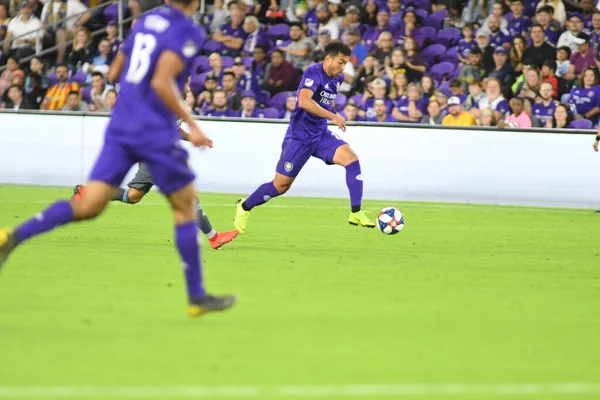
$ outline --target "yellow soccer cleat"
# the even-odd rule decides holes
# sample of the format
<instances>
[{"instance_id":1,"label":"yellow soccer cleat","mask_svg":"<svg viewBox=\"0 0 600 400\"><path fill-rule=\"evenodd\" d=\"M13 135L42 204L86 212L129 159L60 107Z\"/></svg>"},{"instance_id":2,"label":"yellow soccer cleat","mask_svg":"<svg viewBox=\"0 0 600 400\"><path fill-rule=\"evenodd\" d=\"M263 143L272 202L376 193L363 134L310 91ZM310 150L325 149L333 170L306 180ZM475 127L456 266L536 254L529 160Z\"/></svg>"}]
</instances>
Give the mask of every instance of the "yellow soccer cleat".
<instances>
[{"instance_id":1,"label":"yellow soccer cleat","mask_svg":"<svg viewBox=\"0 0 600 400\"><path fill-rule=\"evenodd\" d=\"M187 308L187 312L190 317L199 317L209 312L224 311L230 308L235 304L237 299L235 296L229 295L221 296L205 295L204 297L198 298L190 298L189 304Z\"/></svg>"},{"instance_id":2,"label":"yellow soccer cleat","mask_svg":"<svg viewBox=\"0 0 600 400\"><path fill-rule=\"evenodd\" d=\"M17 239L12 229L8 228L0 228L0 268L4 262L12 251L17 245Z\"/></svg>"},{"instance_id":3,"label":"yellow soccer cleat","mask_svg":"<svg viewBox=\"0 0 600 400\"><path fill-rule=\"evenodd\" d=\"M239 231L239 234L244 234L248 221L250 215L250 211L246 211L241 207L245 199L238 199L236 203L236 210L234 218L234 228Z\"/></svg>"},{"instance_id":4,"label":"yellow soccer cleat","mask_svg":"<svg viewBox=\"0 0 600 400\"><path fill-rule=\"evenodd\" d=\"M374 221L370 220L366 215L365 211L363 210L354 213L350 213L349 218L349 224L357 226L360 226L369 228L373 228L376 226Z\"/></svg>"}]
</instances>

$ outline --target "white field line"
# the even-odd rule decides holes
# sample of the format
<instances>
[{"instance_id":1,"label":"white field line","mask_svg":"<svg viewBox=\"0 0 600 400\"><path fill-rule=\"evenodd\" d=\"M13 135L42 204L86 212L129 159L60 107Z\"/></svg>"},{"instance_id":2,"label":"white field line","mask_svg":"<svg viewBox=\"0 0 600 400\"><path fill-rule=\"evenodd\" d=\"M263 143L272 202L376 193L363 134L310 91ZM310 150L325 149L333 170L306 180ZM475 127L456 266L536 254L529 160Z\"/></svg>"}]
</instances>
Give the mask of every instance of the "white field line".
<instances>
[{"instance_id":1,"label":"white field line","mask_svg":"<svg viewBox=\"0 0 600 400\"><path fill-rule=\"evenodd\" d=\"M568 209L520 206L488 205L484 204L480 205L458 204L414 203L410 202L401 207L402 201L366 201L383 206L389 206L389 204L400 204L399 209L418 208L441 209L458 209L480 211L484 212L495 211L503 211L516 212L520 211L550 213L579 213L590 214L592 209ZM348 210L349 206L315 205L275 204L269 203L267 208L294 209L337 209ZM0 204L41 204L50 205L53 201L39 200L0 200ZM204 208L224 207L234 209L234 202L228 203L201 203ZM165 207L168 203L154 202L149 201L145 202L143 201L134 205L137 207L143 206L148 207ZM119 205L119 202L114 203Z\"/></svg>"},{"instance_id":2,"label":"white field line","mask_svg":"<svg viewBox=\"0 0 600 400\"><path fill-rule=\"evenodd\" d=\"M307 386L176 386L59 386L37 387L0 386L0 398L61 398L65 399L86 398L197 398L314 398L341 397L345 398L369 396L374 397L435 396L451 397L460 396L496 396L500 397L553 395L568 398L572 396L600 394L600 383L566 382L562 383L515 383L493 384L466 384L462 383L428 384L424 383L406 384L331 385Z\"/></svg>"}]
</instances>

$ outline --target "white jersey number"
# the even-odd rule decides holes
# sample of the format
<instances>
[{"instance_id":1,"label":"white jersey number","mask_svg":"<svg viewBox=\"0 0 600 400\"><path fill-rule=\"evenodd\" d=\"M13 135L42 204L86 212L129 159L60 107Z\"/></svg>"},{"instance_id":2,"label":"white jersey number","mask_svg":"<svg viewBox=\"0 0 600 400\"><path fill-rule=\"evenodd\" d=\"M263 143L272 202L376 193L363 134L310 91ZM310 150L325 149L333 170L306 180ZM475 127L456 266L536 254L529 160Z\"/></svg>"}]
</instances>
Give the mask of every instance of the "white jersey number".
<instances>
[{"instance_id":1,"label":"white jersey number","mask_svg":"<svg viewBox=\"0 0 600 400\"><path fill-rule=\"evenodd\" d=\"M125 78L127 82L137 84L141 82L145 77L150 67L151 60L151 56L156 47L156 39L152 34L137 33L135 36L133 49L131 55L131 62Z\"/></svg>"}]
</instances>

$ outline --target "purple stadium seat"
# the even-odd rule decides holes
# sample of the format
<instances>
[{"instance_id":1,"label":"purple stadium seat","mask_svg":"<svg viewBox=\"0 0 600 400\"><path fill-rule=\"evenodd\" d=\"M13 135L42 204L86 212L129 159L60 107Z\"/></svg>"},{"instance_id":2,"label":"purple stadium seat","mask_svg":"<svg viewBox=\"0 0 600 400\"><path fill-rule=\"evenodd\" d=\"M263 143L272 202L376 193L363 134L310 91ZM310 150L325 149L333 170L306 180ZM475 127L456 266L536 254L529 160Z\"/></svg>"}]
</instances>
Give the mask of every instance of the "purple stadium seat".
<instances>
[{"instance_id":1,"label":"purple stadium seat","mask_svg":"<svg viewBox=\"0 0 600 400\"><path fill-rule=\"evenodd\" d=\"M424 33L414 32L413 30L413 37L418 44L420 49L424 48L425 47L425 43L427 39L427 38ZM415 31L417 30L416 28Z\"/></svg>"},{"instance_id":2,"label":"purple stadium seat","mask_svg":"<svg viewBox=\"0 0 600 400\"><path fill-rule=\"evenodd\" d=\"M433 65L428 72L437 80L441 81L445 79L449 80L450 75L452 75L456 68L454 64L447 62L443 62Z\"/></svg>"},{"instance_id":3,"label":"purple stadium seat","mask_svg":"<svg viewBox=\"0 0 600 400\"><path fill-rule=\"evenodd\" d=\"M271 97L271 93L266 90L261 90L262 100L263 104L267 105L268 104L269 104Z\"/></svg>"},{"instance_id":4,"label":"purple stadium seat","mask_svg":"<svg viewBox=\"0 0 600 400\"><path fill-rule=\"evenodd\" d=\"M207 55L209 55L212 53L217 52L221 49L221 44L213 40L209 40L205 42L203 49L203 53Z\"/></svg>"},{"instance_id":5,"label":"purple stadium seat","mask_svg":"<svg viewBox=\"0 0 600 400\"><path fill-rule=\"evenodd\" d=\"M451 76L448 76L448 79L458 78L460 73L464 67L464 66L462 67L458 66L460 67L455 67L454 72L449 75Z\"/></svg>"},{"instance_id":6,"label":"purple stadium seat","mask_svg":"<svg viewBox=\"0 0 600 400\"><path fill-rule=\"evenodd\" d=\"M428 26L433 27L437 30L441 29L445 18L447 17L447 11L445 10L441 10L443 11L438 11L431 14L426 18L424 19L423 24L424 26Z\"/></svg>"},{"instance_id":7,"label":"purple stadium seat","mask_svg":"<svg viewBox=\"0 0 600 400\"><path fill-rule=\"evenodd\" d=\"M265 118L276 119L277 119L279 114L279 110L278 109L269 107L262 110L264 114Z\"/></svg>"},{"instance_id":8,"label":"purple stadium seat","mask_svg":"<svg viewBox=\"0 0 600 400\"><path fill-rule=\"evenodd\" d=\"M193 93L197 95L201 93L205 79L208 74L208 72L207 72L191 76L190 84L190 88L193 92Z\"/></svg>"},{"instance_id":9,"label":"purple stadium seat","mask_svg":"<svg viewBox=\"0 0 600 400\"><path fill-rule=\"evenodd\" d=\"M243 63L245 64L247 68L250 68L252 64L253 58L254 57L244 57L243 59Z\"/></svg>"},{"instance_id":10,"label":"purple stadium seat","mask_svg":"<svg viewBox=\"0 0 600 400\"><path fill-rule=\"evenodd\" d=\"M56 84L57 82L56 74L55 72L51 72L47 74L47 77L49 81L49 85L52 86Z\"/></svg>"},{"instance_id":11,"label":"purple stadium seat","mask_svg":"<svg viewBox=\"0 0 600 400\"><path fill-rule=\"evenodd\" d=\"M81 71L77 71L76 73L71 76L70 80L73 81L77 82L80 86L85 82L88 76L89 75Z\"/></svg>"},{"instance_id":12,"label":"purple stadium seat","mask_svg":"<svg viewBox=\"0 0 600 400\"><path fill-rule=\"evenodd\" d=\"M414 13L423 20L429 15L428 11L425 9L420 9L422 8L413 10Z\"/></svg>"},{"instance_id":13,"label":"purple stadium seat","mask_svg":"<svg viewBox=\"0 0 600 400\"><path fill-rule=\"evenodd\" d=\"M504 18L508 21L511 21L509 20L513 19L513 13L511 12L507 12L509 13L504 14Z\"/></svg>"},{"instance_id":14,"label":"purple stadium seat","mask_svg":"<svg viewBox=\"0 0 600 400\"><path fill-rule=\"evenodd\" d=\"M363 94L356 94L349 99L353 101L359 106L363 105L362 104Z\"/></svg>"},{"instance_id":15,"label":"purple stadium seat","mask_svg":"<svg viewBox=\"0 0 600 400\"><path fill-rule=\"evenodd\" d=\"M222 56L222 67L225 68L230 68L232 65L233 67L234 60L232 57L228 56Z\"/></svg>"},{"instance_id":16,"label":"purple stadium seat","mask_svg":"<svg viewBox=\"0 0 600 400\"><path fill-rule=\"evenodd\" d=\"M447 80L442 82L437 85L436 86L437 89L444 91L448 91L450 89L449 86L449 80L448 82Z\"/></svg>"},{"instance_id":17,"label":"purple stadium seat","mask_svg":"<svg viewBox=\"0 0 600 400\"><path fill-rule=\"evenodd\" d=\"M456 45L460 39L462 34L460 29L456 28L446 28L439 31L433 41L435 43L442 44L448 47Z\"/></svg>"},{"instance_id":18,"label":"purple stadium seat","mask_svg":"<svg viewBox=\"0 0 600 400\"><path fill-rule=\"evenodd\" d=\"M85 102L89 102L91 99L91 86L86 87L82 88L81 93L81 100Z\"/></svg>"},{"instance_id":19,"label":"purple stadium seat","mask_svg":"<svg viewBox=\"0 0 600 400\"><path fill-rule=\"evenodd\" d=\"M430 0L411 0L406 3L407 6L411 6L415 9L417 10L421 9L422 10L426 10L430 8Z\"/></svg>"},{"instance_id":20,"label":"purple stadium seat","mask_svg":"<svg viewBox=\"0 0 600 400\"><path fill-rule=\"evenodd\" d=\"M423 36L426 38L434 39L437 34L437 29L434 28L429 26L422 26L424 27L415 28L412 33L413 36Z\"/></svg>"},{"instance_id":21,"label":"purple stadium seat","mask_svg":"<svg viewBox=\"0 0 600 400\"><path fill-rule=\"evenodd\" d=\"M199 74L206 71L209 67L208 58L207 56L196 56L198 57L194 58L190 72L192 75Z\"/></svg>"},{"instance_id":22,"label":"purple stadium seat","mask_svg":"<svg viewBox=\"0 0 600 400\"><path fill-rule=\"evenodd\" d=\"M428 65L431 66L439 61L439 60L446 52L446 47L440 44L433 44L420 51L420 53L423 58Z\"/></svg>"},{"instance_id":23,"label":"purple stadium seat","mask_svg":"<svg viewBox=\"0 0 600 400\"><path fill-rule=\"evenodd\" d=\"M280 23L282 24L277 24L270 27L267 31L267 37L271 40L275 41L279 39L284 40L289 40L289 32L290 28L288 24Z\"/></svg>"},{"instance_id":24,"label":"purple stadium seat","mask_svg":"<svg viewBox=\"0 0 600 400\"><path fill-rule=\"evenodd\" d=\"M458 49L457 47L453 47L449 49L448 49L445 54L441 57L440 61L443 62L448 62L452 63L457 66L459 62L457 54L458 53Z\"/></svg>"},{"instance_id":25,"label":"purple stadium seat","mask_svg":"<svg viewBox=\"0 0 600 400\"><path fill-rule=\"evenodd\" d=\"M285 92L281 92L274 95L270 100L270 106L279 110L283 108L287 99L290 95L294 94L296 93L291 91L287 91Z\"/></svg>"},{"instance_id":26,"label":"purple stadium seat","mask_svg":"<svg viewBox=\"0 0 600 400\"><path fill-rule=\"evenodd\" d=\"M118 4L110 4L104 8L102 12L102 18L105 23L107 23L112 20L118 20ZM123 16L125 17L127 13L127 2L123 2L122 13Z\"/></svg>"},{"instance_id":27,"label":"purple stadium seat","mask_svg":"<svg viewBox=\"0 0 600 400\"><path fill-rule=\"evenodd\" d=\"M343 108L347 101L347 97L345 95L341 94L337 94L337 95L334 101L337 109L343 109Z\"/></svg>"},{"instance_id":28,"label":"purple stadium seat","mask_svg":"<svg viewBox=\"0 0 600 400\"><path fill-rule=\"evenodd\" d=\"M590 120L584 119L581 119L577 120L573 120L568 126L574 129L591 129L593 124Z\"/></svg>"}]
</instances>

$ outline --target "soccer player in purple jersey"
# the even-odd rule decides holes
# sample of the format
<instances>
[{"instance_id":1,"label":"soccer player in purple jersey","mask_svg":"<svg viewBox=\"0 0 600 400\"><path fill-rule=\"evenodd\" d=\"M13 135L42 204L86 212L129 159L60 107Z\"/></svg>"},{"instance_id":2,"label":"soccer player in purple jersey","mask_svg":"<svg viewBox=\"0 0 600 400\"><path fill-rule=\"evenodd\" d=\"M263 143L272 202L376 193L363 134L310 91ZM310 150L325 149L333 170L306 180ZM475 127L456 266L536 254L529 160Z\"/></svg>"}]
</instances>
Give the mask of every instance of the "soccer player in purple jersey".
<instances>
[{"instance_id":1,"label":"soccer player in purple jersey","mask_svg":"<svg viewBox=\"0 0 600 400\"><path fill-rule=\"evenodd\" d=\"M297 101L282 146L282 151L274 179L260 186L245 200L239 199L236 204L236 211L234 219L234 226L242 235L246 228L251 209L287 192L302 168L311 156L321 159L328 165L337 164L346 168L346 182L350 193L351 211L349 218L349 224L372 228L376 225L361 208L363 185L360 163L357 156L346 142L327 129L327 120L334 122L342 131L346 130L345 119L335 111L334 101L337 95L337 86L344 81L343 70L351 54L350 47L339 41L333 41L325 47L325 58L323 62L309 66L304 73L297 92Z\"/></svg>"},{"instance_id":2,"label":"soccer player in purple jersey","mask_svg":"<svg viewBox=\"0 0 600 400\"><path fill-rule=\"evenodd\" d=\"M188 166L188 154L181 146L175 115L190 126L189 140L195 147L212 147L212 143L194 122L182 99L181 92L186 82L193 58L203 46L205 35L189 19L199 7L199 0L171 0L169 4L144 14L136 24L117 55L109 74L111 82L120 77L121 91L106 132L104 146L94 167L84 195L78 200L60 200L13 230L0 229L0 267L17 246L32 237L68 223L96 218L114 197L120 184L131 167L138 162L145 162L157 185L167 197L173 210L176 246L183 262L188 295L188 315L198 316L208 312L229 309L235 302L235 296L211 296L204 289L196 223L196 196L193 184L195 176Z\"/></svg>"}]
</instances>

